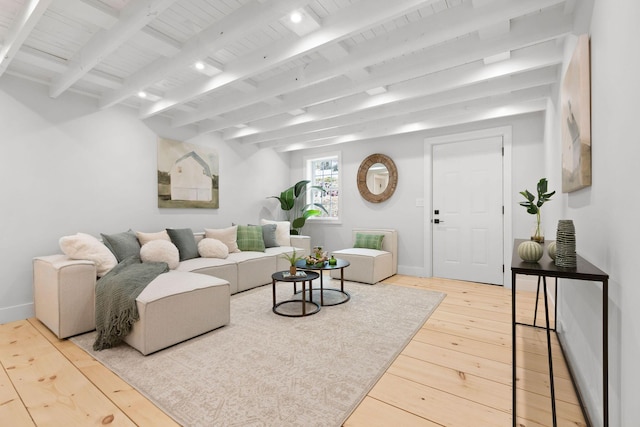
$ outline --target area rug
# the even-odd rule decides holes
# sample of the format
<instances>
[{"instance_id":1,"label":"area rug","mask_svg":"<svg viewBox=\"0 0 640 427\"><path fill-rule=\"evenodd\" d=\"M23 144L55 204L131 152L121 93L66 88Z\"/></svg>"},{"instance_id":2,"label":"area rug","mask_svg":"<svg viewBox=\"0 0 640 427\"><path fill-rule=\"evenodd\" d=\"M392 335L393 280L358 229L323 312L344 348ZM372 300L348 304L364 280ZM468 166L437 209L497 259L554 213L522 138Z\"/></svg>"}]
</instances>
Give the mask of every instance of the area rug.
<instances>
[{"instance_id":1,"label":"area rug","mask_svg":"<svg viewBox=\"0 0 640 427\"><path fill-rule=\"evenodd\" d=\"M445 294L419 289L386 284L368 285L345 281L345 288L352 296L345 304L324 307L314 315L296 318L279 316L272 312L272 289L270 285L234 295L231 299L231 321L229 325L148 356L144 356L125 344L96 353L92 349L95 332L73 337L73 341L143 394L179 423L185 426L340 426L357 406L442 300ZM291 299L293 290L289 283L280 283L277 288L277 300ZM325 287L335 286L336 281L326 280Z\"/></svg>"}]
</instances>

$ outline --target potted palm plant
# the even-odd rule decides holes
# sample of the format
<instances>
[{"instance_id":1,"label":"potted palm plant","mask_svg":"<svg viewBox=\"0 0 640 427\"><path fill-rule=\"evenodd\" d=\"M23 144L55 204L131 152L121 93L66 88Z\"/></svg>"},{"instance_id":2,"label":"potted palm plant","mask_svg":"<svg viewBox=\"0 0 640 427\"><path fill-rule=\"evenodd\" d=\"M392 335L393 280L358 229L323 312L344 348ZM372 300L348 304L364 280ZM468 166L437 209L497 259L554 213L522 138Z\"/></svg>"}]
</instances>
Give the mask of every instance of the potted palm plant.
<instances>
[{"instance_id":1,"label":"potted palm plant","mask_svg":"<svg viewBox=\"0 0 640 427\"><path fill-rule=\"evenodd\" d=\"M298 260L304 259L304 257L300 256L298 256L295 250L295 248L291 254L285 253L281 256L285 259L290 263L290 267L289 272L292 276L297 274L297 270L296 265L295 265Z\"/></svg>"},{"instance_id":2,"label":"potted palm plant","mask_svg":"<svg viewBox=\"0 0 640 427\"><path fill-rule=\"evenodd\" d=\"M545 202L550 201L552 196L555 194L555 191L548 193L548 182L546 178L541 178L537 184L537 202L535 201L536 197L527 190L522 191L519 193L525 197L526 201L520 202L519 204L527 209L527 212L533 215L536 215L536 222L532 232L531 240L533 240L539 243L544 243L544 233L541 227L541 208Z\"/></svg>"},{"instance_id":3,"label":"potted palm plant","mask_svg":"<svg viewBox=\"0 0 640 427\"><path fill-rule=\"evenodd\" d=\"M280 203L280 207L287 214L287 219L291 224L291 234L300 234L300 230L305 224L308 218L321 215L323 211L328 214L326 208L320 203L306 203L306 199L307 192L313 191L317 191L322 194L327 193L325 189L319 186L308 186L310 180L302 180L281 192L280 196L271 196L268 198L276 198Z\"/></svg>"}]
</instances>

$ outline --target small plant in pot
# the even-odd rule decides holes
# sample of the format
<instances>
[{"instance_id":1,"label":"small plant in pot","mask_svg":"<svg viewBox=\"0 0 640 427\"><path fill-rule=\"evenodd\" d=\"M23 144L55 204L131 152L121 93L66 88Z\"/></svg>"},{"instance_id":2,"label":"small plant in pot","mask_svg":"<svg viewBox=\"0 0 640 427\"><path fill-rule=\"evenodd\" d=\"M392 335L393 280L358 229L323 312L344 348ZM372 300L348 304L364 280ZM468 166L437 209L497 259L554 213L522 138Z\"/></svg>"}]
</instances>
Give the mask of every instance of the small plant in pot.
<instances>
[{"instance_id":1,"label":"small plant in pot","mask_svg":"<svg viewBox=\"0 0 640 427\"><path fill-rule=\"evenodd\" d=\"M541 208L545 202L550 201L552 196L555 194L555 191L548 193L548 182L546 178L541 178L537 185L537 202L535 201L536 197L527 190L525 190L519 193L524 196L526 201L518 203L522 206L524 206L529 214L536 215L536 224L532 233L531 239L539 243L544 243L544 234L541 228Z\"/></svg>"},{"instance_id":2,"label":"small plant in pot","mask_svg":"<svg viewBox=\"0 0 640 427\"><path fill-rule=\"evenodd\" d=\"M296 265L295 265L297 261L298 261L305 258L301 256L298 256L295 250L293 250L292 254L288 254L286 253L282 254L282 257L287 260L290 264L290 269L289 271L291 275L295 275L297 271Z\"/></svg>"}]
</instances>

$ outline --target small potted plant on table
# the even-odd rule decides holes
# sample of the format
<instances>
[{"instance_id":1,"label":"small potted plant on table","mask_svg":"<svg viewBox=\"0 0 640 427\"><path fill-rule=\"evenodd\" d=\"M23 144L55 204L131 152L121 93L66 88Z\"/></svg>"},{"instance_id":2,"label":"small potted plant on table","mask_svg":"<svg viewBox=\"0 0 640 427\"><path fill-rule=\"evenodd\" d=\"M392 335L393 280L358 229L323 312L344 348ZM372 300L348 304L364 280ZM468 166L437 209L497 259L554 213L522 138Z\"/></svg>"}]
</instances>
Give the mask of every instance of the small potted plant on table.
<instances>
[{"instance_id":1,"label":"small potted plant on table","mask_svg":"<svg viewBox=\"0 0 640 427\"><path fill-rule=\"evenodd\" d=\"M304 258L300 256L298 256L295 250L295 248L292 253L293 254L282 254L282 257L288 261L289 261L290 265L289 273L293 276L297 274L296 262Z\"/></svg>"}]
</instances>

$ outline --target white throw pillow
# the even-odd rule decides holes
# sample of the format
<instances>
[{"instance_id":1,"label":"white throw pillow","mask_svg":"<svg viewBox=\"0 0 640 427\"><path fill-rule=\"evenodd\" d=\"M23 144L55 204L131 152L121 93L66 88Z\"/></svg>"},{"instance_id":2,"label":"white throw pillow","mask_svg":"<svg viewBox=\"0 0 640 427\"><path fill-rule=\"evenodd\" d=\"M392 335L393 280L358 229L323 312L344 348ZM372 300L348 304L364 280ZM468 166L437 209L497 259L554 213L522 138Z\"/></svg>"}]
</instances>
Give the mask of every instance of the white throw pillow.
<instances>
[{"instance_id":1,"label":"white throw pillow","mask_svg":"<svg viewBox=\"0 0 640 427\"><path fill-rule=\"evenodd\" d=\"M276 241L279 246L291 246L290 239L290 221L274 221L265 219L261 219L261 225L270 224L276 224Z\"/></svg>"},{"instance_id":2,"label":"white throw pillow","mask_svg":"<svg viewBox=\"0 0 640 427\"><path fill-rule=\"evenodd\" d=\"M135 232L137 238L141 246L151 241L156 240L160 240L171 241L169 234L166 230L161 230L163 231L153 233Z\"/></svg>"},{"instance_id":3,"label":"white throw pillow","mask_svg":"<svg viewBox=\"0 0 640 427\"><path fill-rule=\"evenodd\" d=\"M70 258L78 260L89 260L95 263L98 277L102 277L110 270L117 265L117 260L113 253L99 240L95 237L84 233L79 233L69 236L64 236L59 239L59 245L63 253Z\"/></svg>"},{"instance_id":4,"label":"white throw pillow","mask_svg":"<svg viewBox=\"0 0 640 427\"><path fill-rule=\"evenodd\" d=\"M229 253L241 252L240 251L237 244L237 225L236 225L222 229L205 229L205 238L211 238L219 240L225 244L228 248Z\"/></svg>"},{"instance_id":5,"label":"white throw pillow","mask_svg":"<svg viewBox=\"0 0 640 427\"><path fill-rule=\"evenodd\" d=\"M198 244L198 251L201 257L210 258L219 258L223 259L227 258L229 254L229 250L226 244L221 241L217 239L211 238L203 238Z\"/></svg>"},{"instance_id":6,"label":"white throw pillow","mask_svg":"<svg viewBox=\"0 0 640 427\"><path fill-rule=\"evenodd\" d=\"M167 263L170 269L173 270L177 268L180 262L178 249L172 242L161 239L153 240L143 245L140 251L140 257L143 262L163 262Z\"/></svg>"}]
</instances>

